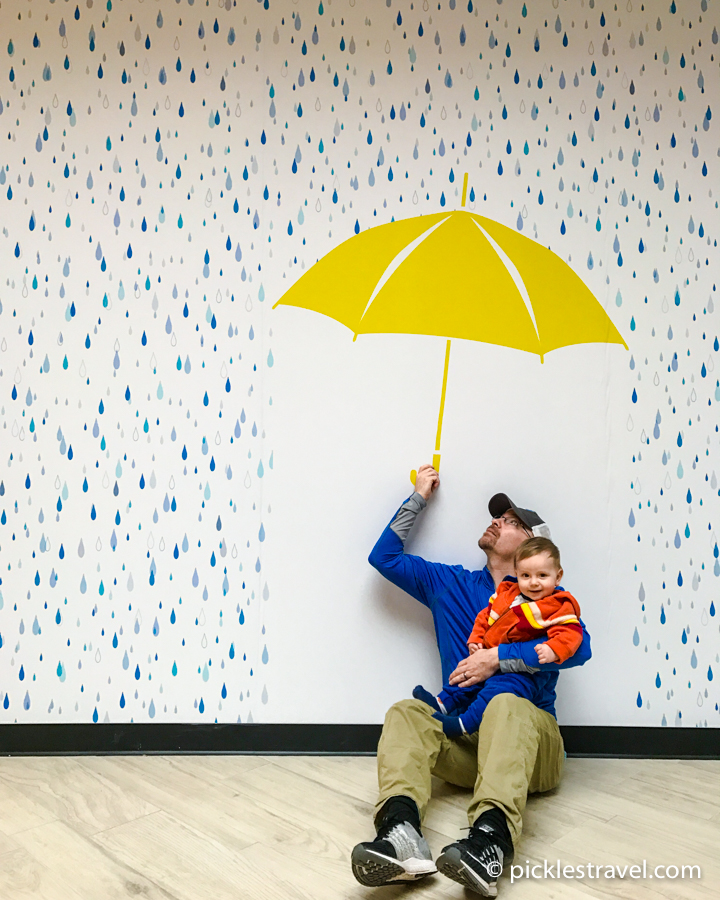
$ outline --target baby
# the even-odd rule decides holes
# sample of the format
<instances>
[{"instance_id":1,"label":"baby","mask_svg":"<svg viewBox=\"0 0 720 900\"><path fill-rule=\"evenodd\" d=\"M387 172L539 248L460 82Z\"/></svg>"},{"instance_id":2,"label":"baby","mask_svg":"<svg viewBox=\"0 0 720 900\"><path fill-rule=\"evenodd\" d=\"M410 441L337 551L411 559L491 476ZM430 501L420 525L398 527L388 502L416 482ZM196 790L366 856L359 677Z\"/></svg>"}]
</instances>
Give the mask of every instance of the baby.
<instances>
[{"instance_id":1,"label":"baby","mask_svg":"<svg viewBox=\"0 0 720 900\"><path fill-rule=\"evenodd\" d=\"M579 623L580 609L574 597L559 587L563 573L558 547L546 537L534 537L522 542L515 554L516 579L508 577L501 583L486 608L479 613L468 641L468 649L471 654L479 649L496 647L500 644L534 640L545 635L548 639L535 647L539 664L565 661L576 652L582 641L582 628ZM419 684L412 695L437 710L433 717L441 722L446 736L455 737L477 731L486 707L492 698L501 693L511 693L534 702L541 689L533 674L515 673L497 673L481 684L462 688L447 684L436 698Z\"/></svg>"}]
</instances>

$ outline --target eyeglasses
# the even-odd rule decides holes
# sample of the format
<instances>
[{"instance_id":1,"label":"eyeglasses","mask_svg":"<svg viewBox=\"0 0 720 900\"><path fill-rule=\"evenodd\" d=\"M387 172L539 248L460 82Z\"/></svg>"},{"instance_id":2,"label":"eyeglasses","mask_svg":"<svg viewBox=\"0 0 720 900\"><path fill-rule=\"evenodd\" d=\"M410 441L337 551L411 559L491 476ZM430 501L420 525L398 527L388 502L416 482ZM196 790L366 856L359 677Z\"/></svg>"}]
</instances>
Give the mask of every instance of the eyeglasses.
<instances>
[{"instance_id":1,"label":"eyeglasses","mask_svg":"<svg viewBox=\"0 0 720 900\"><path fill-rule=\"evenodd\" d=\"M503 516L498 517L492 517L492 522L502 522L508 526L514 528L525 530L527 531L527 527L521 522L515 518Z\"/></svg>"}]
</instances>

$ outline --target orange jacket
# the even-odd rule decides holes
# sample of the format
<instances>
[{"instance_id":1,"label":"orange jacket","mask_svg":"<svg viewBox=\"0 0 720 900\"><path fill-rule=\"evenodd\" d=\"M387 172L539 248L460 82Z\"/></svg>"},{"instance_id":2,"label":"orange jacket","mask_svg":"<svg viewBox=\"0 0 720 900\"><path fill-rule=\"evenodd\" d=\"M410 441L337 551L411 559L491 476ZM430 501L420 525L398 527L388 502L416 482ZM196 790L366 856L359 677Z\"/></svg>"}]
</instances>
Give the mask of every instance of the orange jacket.
<instances>
[{"instance_id":1,"label":"orange jacket","mask_svg":"<svg viewBox=\"0 0 720 900\"><path fill-rule=\"evenodd\" d=\"M538 602L527 601L512 607L520 592L517 582L503 581L489 601L489 605L478 614L468 643L481 643L485 648L496 647L502 643L511 643L528 641L547 635L547 643L557 655L560 662L564 662L576 652L582 641L582 628L579 623L580 609L578 602L569 592L559 590Z\"/></svg>"}]
</instances>

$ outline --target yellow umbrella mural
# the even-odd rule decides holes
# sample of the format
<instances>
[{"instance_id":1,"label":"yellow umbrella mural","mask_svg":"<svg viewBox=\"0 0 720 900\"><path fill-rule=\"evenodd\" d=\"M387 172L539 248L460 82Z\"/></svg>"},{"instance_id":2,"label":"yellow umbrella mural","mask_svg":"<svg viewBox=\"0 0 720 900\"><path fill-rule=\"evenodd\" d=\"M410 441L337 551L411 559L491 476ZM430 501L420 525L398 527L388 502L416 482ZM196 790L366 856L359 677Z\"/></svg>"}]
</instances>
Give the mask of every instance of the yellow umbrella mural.
<instances>
[{"instance_id":1,"label":"yellow umbrella mural","mask_svg":"<svg viewBox=\"0 0 720 900\"><path fill-rule=\"evenodd\" d=\"M597 299L571 267L549 249L497 222L462 209L397 221L372 228L345 241L312 266L275 304L299 307L327 315L349 328L354 335L378 333L411 333L458 338L499 345L537 354L542 362L545 354L561 347L586 343L616 343L628 347ZM440 444L451 341L447 340L444 374L433 467L440 469ZM468 175L464 177L461 207L465 207Z\"/></svg>"}]
</instances>

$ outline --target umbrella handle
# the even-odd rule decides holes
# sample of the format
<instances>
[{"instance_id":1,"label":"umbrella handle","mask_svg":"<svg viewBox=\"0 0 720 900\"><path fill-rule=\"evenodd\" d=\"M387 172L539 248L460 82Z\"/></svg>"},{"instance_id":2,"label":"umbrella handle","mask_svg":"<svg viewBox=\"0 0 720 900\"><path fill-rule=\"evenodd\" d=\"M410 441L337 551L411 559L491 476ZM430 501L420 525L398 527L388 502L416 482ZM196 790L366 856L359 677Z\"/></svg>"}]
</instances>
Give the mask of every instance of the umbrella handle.
<instances>
[{"instance_id":1,"label":"umbrella handle","mask_svg":"<svg viewBox=\"0 0 720 900\"><path fill-rule=\"evenodd\" d=\"M447 340L441 398L436 439L436 450L433 455L432 466L439 473L441 455L440 450L442 426L445 401L451 344L451 340ZM410 473L410 480L413 486L416 484L417 470L413 468Z\"/></svg>"}]
</instances>

